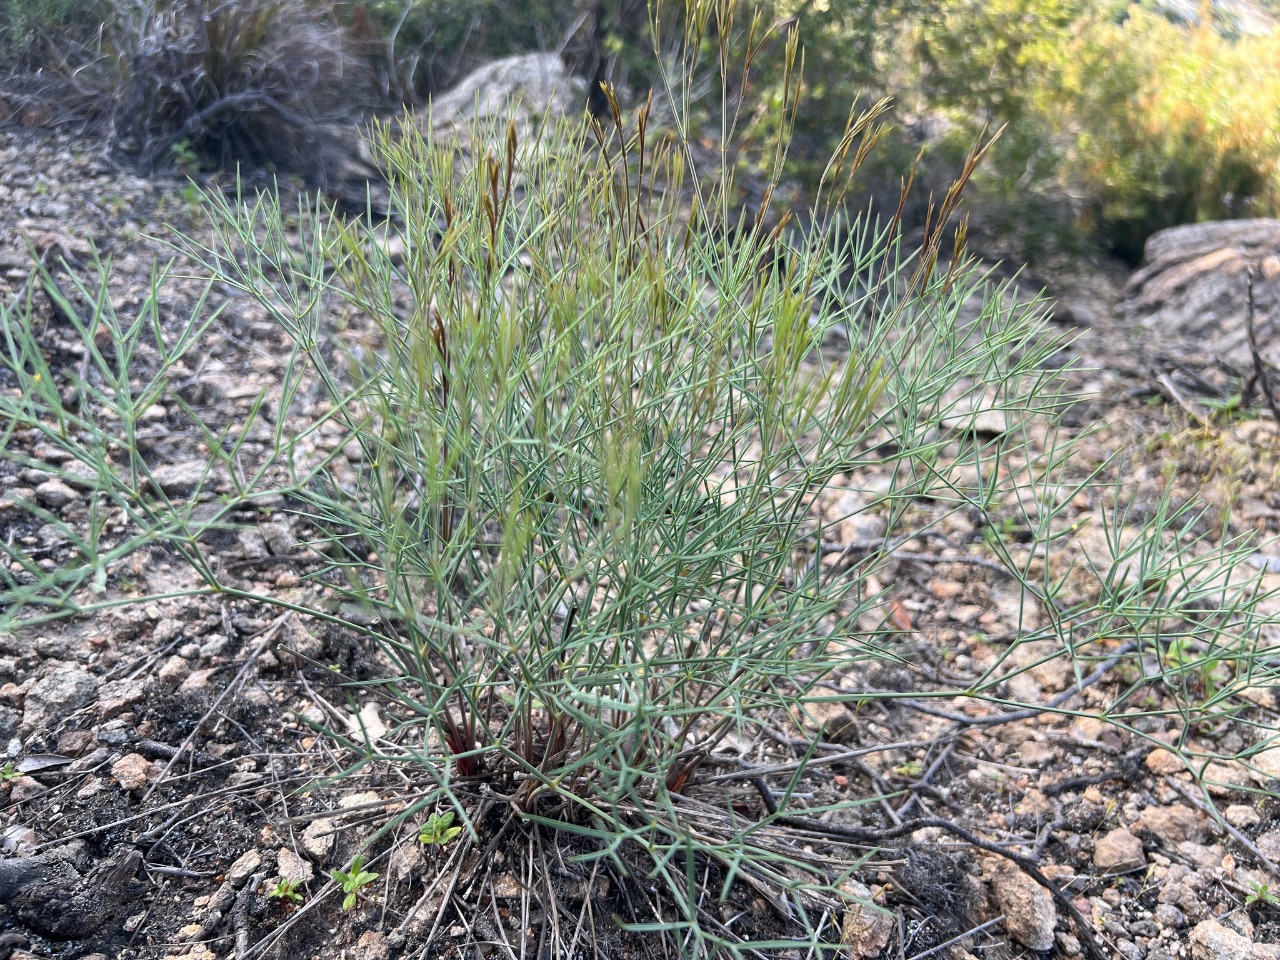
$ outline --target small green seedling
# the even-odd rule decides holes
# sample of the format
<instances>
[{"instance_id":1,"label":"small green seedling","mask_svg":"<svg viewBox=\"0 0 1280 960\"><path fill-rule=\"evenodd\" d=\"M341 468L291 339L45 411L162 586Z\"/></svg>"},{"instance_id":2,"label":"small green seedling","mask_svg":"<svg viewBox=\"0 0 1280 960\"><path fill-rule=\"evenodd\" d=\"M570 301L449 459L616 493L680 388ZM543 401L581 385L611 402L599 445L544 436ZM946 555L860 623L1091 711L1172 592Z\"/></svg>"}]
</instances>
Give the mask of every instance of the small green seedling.
<instances>
[{"instance_id":1,"label":"small green seedling","mask_svg":"<svg viewBox=\"0 0 1280 960\"><path fill-rule=\"evenodd\" d=\"M20 774L12 761L7 761L0 770L0 781L8 782L20 776Z\"/></svg>"},{"instance_id":2,"label":"small green seedling","mask_svg":"<svg viewBox=\"0 0 1280 960\"><path fill-rule=\"evenodd\" d=\"M280 878L271 886L267 892L268 899L293 902L303 902L304 896L297 890L301 883L299 879L288 879Z\"/></svg>"},{"instance_id":3,"label":"small green seedling","mask_svg":"<svg viewBox=\"0 0 1280 960\"><path fill-rule=\"evenodd\" d=\"M1251 879L1250 884L1251 889L1245 900L1245 906L1252 906L1258 904L1274 907L1280 906L1280 895L1266 883Z\"/></svg>"},{"instance_id":4,"label":"small green seedling","mask_svg":"<svg viewBox=\"0 0 1280 960\"><path fill-rule=\"evenodd\" d=\"M342 909L347 912L355 906L358 896L358 891L378 877L378 873L363 870L363 855L358 855L353 860L348 871L336 870L331 871L332 878L340 884L346 895L343 902Z\"/></svg>"},{"instance_id":5,"label":"small green seedling","mask_svg":"<svg viewBox=\"0 0 1280 960\"><path fill-rule=\"evenodd\" d=\"M199 158L189 140L183 138L173 143L170 147L171 156L176 166L185 173L192 174L199 170Z\"/></svg>"},{"instance_id":6,"label":"small green seedling","mask_svg":"<svg viewBox=\"0 0 1280 960\"><path fill-rule=\"evenodd\" d=\"M420 829L418 840L426 846L443 846L457 837L462 831L462 827L452 825L454 818L454 811L450 811L443 813L433 813Z\"/></svg>"}]
</instances>

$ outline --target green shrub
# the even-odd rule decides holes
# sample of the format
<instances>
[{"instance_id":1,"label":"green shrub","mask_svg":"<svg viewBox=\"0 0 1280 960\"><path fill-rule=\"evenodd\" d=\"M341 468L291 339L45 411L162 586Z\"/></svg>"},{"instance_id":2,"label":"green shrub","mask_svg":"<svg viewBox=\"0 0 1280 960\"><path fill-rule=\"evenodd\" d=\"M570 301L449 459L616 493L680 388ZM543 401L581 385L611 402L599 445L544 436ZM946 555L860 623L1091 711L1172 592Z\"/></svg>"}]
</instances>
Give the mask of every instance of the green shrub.
<instances>
[{"instance_id":1,"label":"green shrub","mask_svg":"<svg viewBox=\"0 0 1280 960\"><path fill-rule=\"evenodd\" d=\"M97 0L6 0L0 7L0 69L22 72L38 68L56 59L64 44L71 40L90 40L97 31L105 6Z\"/></svg>"},{"instance_id":2,"label":"green shrub","mask_svg":"<svg viewBox=\"0 0 1280 960\"><path fill-rule=\"evenodd\" d=\"M155 545L188 562L213 594L280 606L378 642L394 670L379 681L394 731L374 745L333 730L359 767L403 762L423 784L389 826L449 819L451 863L465 863L499 837L528 836L635 893L643 907L623 922L676 956L804 948L836 954L847 879L862 855L850 846L816 852L786 823L811 757L787 767L759 817L740 812L708 773L737 764L731 747L832 703L903 695L881 690L832 691L824 679L911 654L868 582L912 527L912 503L944 500L991 522L995 509L1015 509L1035 548L1023 559L998 536L987 544L1044 620L1015 639L1076 660L1082 676L1103 656L1145 672L1171 636L1185 637L1163 678L1190 717L1223 715L1240 686L1266 677L1253 586L1222 579L1250 545L1219 547L1190 535L1194 511L1159 510L1134 538L1117 517L1108 557L1094 557L1095 595L1087 604L1068 594L1061 511L1089 480L1073 478L1053 418L1065 399L1046 362L1057 349L1037 304L1011 304L961 260L937 270L945 227L908 250L896 222L842 221L827 207L780 259L777 234L733 213L731 169L700 170L686 135L652 130L644 110L630 123L617 111L615 128L547 127L526 143L492 129L489 153L381 129L372 144L390 173L391 224L346 221L317 204L291 225L276 198L208 197L215 237L185 244L217 278L253 297L293 340L279 396L223 428L176 402L209 449L210 469L186 498L166 497L137 426L216 315L200 302L185 323L162 319L163 276L133 315L114 308L105 267L96 281L44 285L85 345L73 373L46 355L26 309L0 308L2 459L93 486L88 531L32 500L12 503L72 546L76 560L56 567L16 542L0 542L1 629L137 601L115 579L130 552ZM218 567L211 537L257 503L279 503L282 493L329 558L315 602L252 593ZM814 501L889 466L890 486L865 506L885 517L885 540L830 562L828 525ZM746 884L769 897L787 921L761 941L748 916L731 932L702 906ZM294 433L288 411L303 390L320 392L352 462L310 443L324 423ZM928 692L1002 702L1008 656L964 690ZM374 324L374 344L344 350L334 320L343 307ZM1099 709L1118 724L1144 715L1136 686ZM1184 679L1212 659L1216 686L1205 703ZM575 931L548 924L548 953L571 954ZM863 797L803 809L854 818ZM976 428L977 417L995 410L1009 426L994 439ZM848 338L849 354L835 361L820 348L835 330ZM71 456L48 464L25 452L35 439ZM837 198L856 154L828 178ZM350 890L365 854L334 878ZM686 63L695 77L701 47L694 29ZM953 190L934 221L945 225L958 199ZM547 871L557 856L530 857L528 871ZM872 114L848 130L848 145L876 121ZM229 488L213 497L209 480L221 471Z\"/></svg>"},{"instance_id":3,"label":"green shrub","mask_svg":"<svg viewBox=\"0 0 1280 960\"><path fill-rule=\"evenodd\" d=\"M1073 139L1063 167L1064 179L1092 200L1098 224L1119 250L1136 260L1146 235L1176 223L1247 216L1274 216L1280 209L1280 78L1273 66L1280 61L1280 35L1230 37L1209 26L1182 26L1150 12L1135 8L1123 22L1093 19L1064 54L1058 129Z\"/></svg>"}]
</instances>

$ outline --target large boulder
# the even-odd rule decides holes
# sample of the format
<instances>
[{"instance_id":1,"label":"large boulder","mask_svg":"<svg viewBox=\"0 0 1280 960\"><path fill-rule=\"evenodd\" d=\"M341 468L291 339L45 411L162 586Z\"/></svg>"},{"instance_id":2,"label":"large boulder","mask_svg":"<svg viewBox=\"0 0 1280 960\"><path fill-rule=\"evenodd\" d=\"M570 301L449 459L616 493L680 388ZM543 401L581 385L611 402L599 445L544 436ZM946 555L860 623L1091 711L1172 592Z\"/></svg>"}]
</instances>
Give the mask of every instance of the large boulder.
<instances>
[{"instance_id":1,"label":"large boulder","mask_svg":"<svg viewBox=\"0 0 1280 960\"><path fill-rule=\"evenodd\" d=\"M1117 310L1122 320L1149 333L1145 338L1153 348L1177 352L1192 351L1204 361L1224 365L1240 376L1248 376L1254 367L1247 340L1247 271L1254 269L1254 324L1260 353L1270 367L1280 363L1280 220L1257 219L1202 223L1175 227L1155 233L1146 244L1144 265L1129 278Z\"/></svg>"},{"instance_id":2,"label":"large boulder","mask_svg":"<svg viewBox=\"0 0 1280 960\"><path fill-rule=\"evenodd\" d=\"M482 131L504 137L509 123L514 121L521 142L533 134L541 123L580 113L585 109L587 93L585 80L571 74L557 53L534 53L508 57L486 64L467 76L451 90L433 98L428 110L419 115L417 122L426 133L449 136L468 146L473 127L477 122Z\"/></svg>"}]
</instances>

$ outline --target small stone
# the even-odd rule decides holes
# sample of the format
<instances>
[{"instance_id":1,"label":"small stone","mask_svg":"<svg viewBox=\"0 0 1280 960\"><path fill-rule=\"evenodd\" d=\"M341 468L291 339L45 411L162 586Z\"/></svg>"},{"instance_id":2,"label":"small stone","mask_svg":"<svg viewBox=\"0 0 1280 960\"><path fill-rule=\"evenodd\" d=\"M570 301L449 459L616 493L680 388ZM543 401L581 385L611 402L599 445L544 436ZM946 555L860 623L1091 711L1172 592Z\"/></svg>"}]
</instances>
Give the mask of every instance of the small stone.
<instances>
[{"instance_id":1,"label":"small stone","mask_svg":"<svg viewBox=\"0 0 1280 960\"><path fill-rule=\"evenodd\" d=\"M1069 933L1059 932L1056 936L1058 947L1062 955L1066 957L1072 957L1081 956L1083 952L1081 944L1077 937Z\"/></svg>"},{"instance_id":2,"label":"small stone","mask_svg":"<svg viewBox=\"0 0 1280 960\"><path fill-rule=\"evenodd\" d=\"M410 881L420 872L424 865L424 858L421 844L414 838L407 842L401 843L391 853L388 859L388 869L392 878L402 883L406 883Z\"/></svg>"},{"instance_id":3,"label":"small stone","mask_svg":"<svg viewBox=\"0 0 1280 960\"><path fill-rule=\"evenodd\" d=\"M1041 768L1048 765L1058 757L1058 752L1052 745L1034 740L1028 740L1021 745L1019 752L1021 761L1024 765L1036 768Z\"/></svg>"},{"instance_id":4,"label":"small stone","mask_svg":"<svg viewBox=\"0 0 1280 960\"><path fill-rule=\"evenodd\" d=\"M259 523L258 530L269 551L273 554L279 556L288 556L298 551L299 541L288 524L280 522Z\"/></svg>"},{"instance_id":5,"label":"small stone","mask_svg":"<svg viewBox=\"0 0 1280 960\"><path fill-rule=\"evenodd\" d=\"M209 478L209 463L197 460L174 464L167 464L156 467L152 472L153 481L166 496L183 496L192 492Z\"/></svg>"},{"instance_id":6,"label":"small stone","mask_svg":"<svg viewBox=\"0 0 1280 960\"><path fill-rule=\"evenodd\" d=\"M148 785L154 778L156 774L151 761L136 753L126 755L112 765L111 772L114 779L126 790L138 790Z\"/></svg>"},{"instance_id":7,"label":"small stone","mask_svg":"<svg viewBox=\"0 0 1280 960\"><path fill-rule=\"evenodd\" d=\"M1102 872L1110 874L1124 873L1145 867L1146 863L1142 842L1125 828L1121 827L1114 830L1096 840L1093 857L1094 863Z\"/></svg>"},{"instance_id":8,"label":"small stone","mask_svg":"<svg viewBox=\"0 0 1280 960\"><path fill-rule=\"evenodd\" d=\"M1258 849L1263 855L1274 862L1280 860L1280 830L1273 830L1261 834L1257 837L1255 842Z\"/></svg>"},{"instance_id":9,"label":"small stone","mask_svg":"<svg viewBox=\"0 0 1280 960\"><path fill-rule=\"evenodd\" d=\"M261 856L257 850L251 848L243 853L225 872L225 879L238 888L246 881L261 864L262 860Z\"/></svg>"},{"instance_id":10,"label":"small stone","mask_svg":"<svg viewBox=\"0 0 1280 960\"><path fill-rule=\"evenodd\" d=\"M202 690L207 687L212 676L218 672L219 668L213 667L205 669L192 671L190 675L182 682L179 688L180 692L192 692Z\"/></svg>"},{"instance_id":11,"label":"small stone","mask_svg":"<svg viewBox=\"0 0 1280 960\"><path fill-rule=\"evenodd\" d=\"M1219 845L1207 845L1199 844L1189 841L1185 841L1176 845L1177 853L1191 862L1198 870L1209 872L1221 868L1225 852L1224 848Z\"/></svg>"},{"instance_id":12,"label":"small stone","mask_svg":"<svg viewBox=\"0 0 1280 960\"><path fill-rule=\"evenodd\" d=\"M1240 804L1228 805L1223 814L1228 823L1239 829L1248 829L1257 825L1260 821L1260 817L1257 811L1251 806Z\"/></svg>"},{"instance_id":13,"label":"small stone","mask_svg":"<svg viewBox=\"0 0 1280 960\"><path fill-rule=\"evenodd\" d=\"M181 656L174 655L167 659L158 672L159 679L167 684L174 685L182 683L190 675L191 671L189 662Z\"/></svg>"},{"instance_id":14,"label":"small stone","mask_svg":"<svg viewBox=\"0 0 1280 960\"><path fill-rule=\"evenodd\" d=\"M386 735L388 729L380 718L378 705L375 701L370 701L360 708L358 715L347 719L348 730L353 739L369 744Z\"/></svg>"},{"instance_id":15,"label":"small stone","mask_svg":"<svg viewBox=\"0 0 1280 960\"><path fill-rule=\"evenodd\" d=\"M1142 810L1137 821L1130 827L1136 831L1145 830L1152 834L1166 847L1184 841L1205 842L1213 837L1212 825L1205 815L1182 804L1174 804L1169 806L1148 806Z\"/></svg>"},{"instance_id":16,"label":"small stone","mask_svg":"<svg viewBox=\"0 0 1280 960\"><path fill-rule=\"evenodd\" d=\"M1058 919L1053 899L1049 891L1021 872L1015 869L1001 868L993 879L995 898L1000 909L1005 915L1006 930L1012 939L1036 952L1046 952L1054 947L1054 928Z\"/></svg>"},{"instance_id":17,"label":"small stone","mask_svg":"<svg viewBox=\"0 0 1280 960\"><path fill-rule=\"evenodd\" d=\"M1249 939L1228 929L1215 920L1205 920L1197 925L1191 932L1189 940L1192 960L1248 960L1253 945Z\"/></svg>"},{"instance_id":18,"label":"small stone","mask_svg":"<svg viewBox=\"0 0 1280 960\"><path fill-rule=\"evenodd\" d=\"M24 803L36 799L46 793L48 789L38 781L29 776L20 776L9 781L8 804L13 805Z\"/></svg>"},{"instance_id":19,"label":"small stone","mask_svg":"<svg viewBox=\"0 0 1280 960\"><path fill-rule=\"evenodd\" d=\"M1183 928L1186 924L1186 916L1176 907L1171 904L1159 903L1154 910L1157 921L1166 929L1175 931Z\"/></svg>"},{"instance_id":20,"label":"small stone","mask_svg":"<svg viewBox=\"0 0 1280 960\"><path fill-rule=\"evenodd\" d=\"M299 883L309 882L314 877L314 870L311 862L300 856L292 849L288 847L282 847L277 852L276 864L279 877L283 880Z\"/></svg>"},{"instance_id":21,"label":"small stone","mask_svg":"<svg viewBox=\"0 0 1280 960\"><path fill-rule=\"evenodd\" d=\"M57 753L74 758L79 757L91 749L94 743L94 736L92 731L86 730L78 730L62 733L57 742Z\"/></svg>"},{"instance_id":22,"label":"small stone","mask_svg":"<svg viewBox=\"0 0 1280 960\"><path fill-rule=\"evenodd\" d=\"M52 510L57 510L77 500L79 496L75 490L61 480L54 478L41 483L35 488L37 497L42 504Z\"/></svg>"},{"instance_id":23,"label":"small stone","mask_svg":"<svg viewBox=\"0 0 1280 960\"><path fill-rule=\"evenodd\" d=\"M1253 756L1249 762L1254 769L1250 771L1256 781L1263 785L1269 780L1280 779L1280 747L1272 747Z\"/></svg>"},{"instance_id":24,"label":"small stone","mask_svg":"<svg viewBox=\"0 0 1280 960\"><path fill-rule=\"evenodd\" d=\"M75 667L62 667L54 670L34 685L26 696L26 707L29 712L34 706L64 716L83 707L92 701L99 687L99 680L91 674Z\"/></svg>"},{"instance_id":25,"label":"small stone","mask_svg":"<svg viewBox=\"0 0 1280 960\"><path fill-rule=\"evenodd\" d=\"M335 846L335 822L327 817L313 821L306 827L302 834L301 843L304 850L313 860L323 866Z\"/></svg>"},{"instance_id":26,"label":"small stone","mask_svg":"<svg viewBox=\"0 0 1280 960\"><path fill-rule=\"evenodd\" d=\"M848 949L849 954L857 960L867 960L880 954L888 943L897 925L894 914L874 904L871 890L857 881L847 881L843 890L852 898L846 909L842 929L842 942Z\"/></svg>"},{"instance_id":27,"label":"small stone","mask_svg":"<svg viewBox=\"0 0 1280 960\"><path fill-rule=\"evenodd\" d=\"M1148 755L1144 762L1148 770L1157 775L1170 775L1186 771L1186 764L1175 754L1165 748L1157 748Z\"/></svg>"},{"instance_id":28,"label":"small stone","mask_svg":"<svg viewBox=\"0 0 1280 960\"><path fill-rule=\"evenodd\" d=\"M390 953L390 947L385 934L376 930L368 930L362 934L352 954L353 960L388 960Z\"/></svg>"}]
</instances>

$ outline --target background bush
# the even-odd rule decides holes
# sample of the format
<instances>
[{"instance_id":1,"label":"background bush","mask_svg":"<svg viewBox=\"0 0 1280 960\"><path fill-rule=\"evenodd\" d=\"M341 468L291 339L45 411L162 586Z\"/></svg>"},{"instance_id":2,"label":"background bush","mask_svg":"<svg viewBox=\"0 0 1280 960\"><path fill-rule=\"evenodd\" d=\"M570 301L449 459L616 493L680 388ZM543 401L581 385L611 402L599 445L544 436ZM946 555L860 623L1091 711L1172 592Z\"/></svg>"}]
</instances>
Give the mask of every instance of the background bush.
<instances>
[{"instance_id":1,"label":"background bush","mask_svg":"<svg viewBox=\"0 0 1280 960\"><path fill-rule=\"evenodd\" d=\"M880 4L760 0L755 27L742 15L726 37L735 63L757 67L728 78L729 116L720 117L718 89L706 73L694 90L689 117L709 146L733 140L745 178L737 203L758 203L771 170L783 116L789 126L782 173L800 193L813 196L856 100L865 108L886 96L894 101L879 149L861 164L849 195L854 205L895 206L902 179L914 169L924 196L944 189L983 130L1005 129L975 176L968 203L974 218L972 235L985 252L1020 260L1105 251L1136 260L1148 235L1168 225L1210 218L1275 215L1280 208L1280 45L1276 32L1256 33L1274 7L1259 3L1248 25L1206 2L1192 21L1157 3L1071 0L906 0ZM223 4L193 0L9 0L0 7L0 58L8 70L73 71L81 88L88 83L147 164L166 160L165 147L183 139L210 163L272 158L267 148L278 134L334 116L335 104L365 113L401 100L419 105L478 64L506 54L556 49L593 84L605 78L636 103L658 82L658 66L672 54L652 49L646 0L308 0L234 0ZM804 32L803 93L789 111L780 67L795 27ZM710 14L702 44L718 43L722 25ZM922 224L926 203L904 210L905 227ZM683 4L664 4L664 19L679 20ZM294 148L281 161L307 153Z\"/></svg>"}]
</instances>

